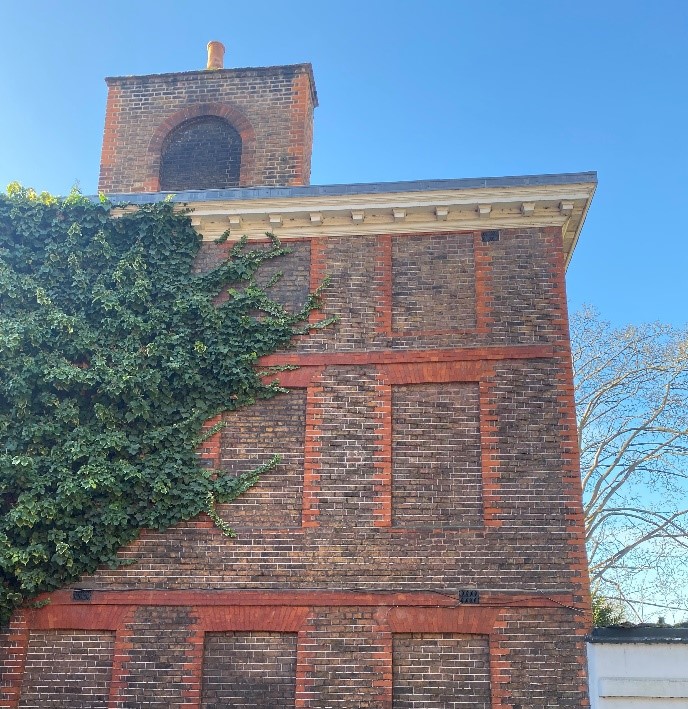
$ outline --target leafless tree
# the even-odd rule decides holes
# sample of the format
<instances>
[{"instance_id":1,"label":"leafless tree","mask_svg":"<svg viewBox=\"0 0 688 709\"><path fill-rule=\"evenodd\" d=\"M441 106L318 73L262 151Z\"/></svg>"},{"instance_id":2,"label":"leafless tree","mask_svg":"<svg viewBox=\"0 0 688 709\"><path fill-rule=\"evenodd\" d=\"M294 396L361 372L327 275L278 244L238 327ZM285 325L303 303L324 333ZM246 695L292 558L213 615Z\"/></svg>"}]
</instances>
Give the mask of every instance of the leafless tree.
<instances>
[{"instance_id":1,"label":"leafless tree","mask_svg":"<svg viewBox=\"0 0 688 709\"><path fill-rule=\"evenodd\" d=\"M588 553L593 590L608 598L619 600L625 605L629 619L645 620L654 614L669 615L658 608L674 609L673 618L688 619L688 332L657 323L615 329L587 307L572 317L571 330Z\"/></svg>"}]
</instances>

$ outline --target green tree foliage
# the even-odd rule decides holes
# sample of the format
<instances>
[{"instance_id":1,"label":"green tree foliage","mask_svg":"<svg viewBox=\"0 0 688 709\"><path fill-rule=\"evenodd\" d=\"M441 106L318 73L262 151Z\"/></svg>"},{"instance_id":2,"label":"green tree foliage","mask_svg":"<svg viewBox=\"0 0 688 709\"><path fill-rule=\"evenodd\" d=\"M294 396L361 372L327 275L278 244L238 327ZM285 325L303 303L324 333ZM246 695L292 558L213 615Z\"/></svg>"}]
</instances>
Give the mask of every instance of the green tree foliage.
<instances>
[{"instance_id":1,"label":"green tree foliage","mask_svg":"<svg viewBox=\"0 0 688 709\"><path fill-rule=\"evenodd\" d=\"M318 304L318 293L312 294L301 312L289 313L256 284L255 273L262 263L286 252L275 238L267 249L249 249L242 240L227 260L210 273L196 275L191 268L201 243L188 218L166 202L125 211L106 202L95 203L75 193L63 201L13 185L0 201L0 619L5 621L16 607L35 595L67 584L103 565L117 565L117 551L145 528L164 529L207 510L219 523L213 505L234 499L279 459L237 478L201 466L195 454L204 422L222 412L243 407L283 391L275 384L266 383L255 366L258 358L287 345L294 336L309 330L308 315ZM227 289L230 297L218 306L216 297Z\"/></svg>"},{"instance_id":2,"label":"green tree foliage","mask_svg":"<svg viewBox=\"0 0 688 709\"><path fill-rule=\"evenodd\" d=\"M609 600L597 592L592 592L592 603L593 623L595 627L605 627L619 624L625 621L626 619L623 607L619 603Z\"/></svg>"}]
</instances>

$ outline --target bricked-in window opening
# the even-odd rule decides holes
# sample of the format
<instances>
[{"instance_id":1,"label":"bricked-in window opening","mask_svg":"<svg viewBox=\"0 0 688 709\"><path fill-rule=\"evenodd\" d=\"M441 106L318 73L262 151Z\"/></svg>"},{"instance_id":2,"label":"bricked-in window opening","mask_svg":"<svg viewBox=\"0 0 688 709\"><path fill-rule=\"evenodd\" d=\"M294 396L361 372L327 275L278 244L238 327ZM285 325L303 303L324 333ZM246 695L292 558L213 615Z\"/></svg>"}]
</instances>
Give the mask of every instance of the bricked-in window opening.
<instances>
[{"instance_id":1,"label":"bricked-in window opening","mask_svg":"<svg viewBox=\"0 0 688 709\"><path fill-rule=\"evenodd\" d=\"M221 459L218 466L232 476L248 471L270 459L276 450L283 456L281 464L275 469L263 475L258 484L248 490L232 503L217 506L219 514L232 526L259 529L287 529L301 526L302 496L304 468L304 442L306 422L306 389L299 389L269 400L258 401L255 405L225 415L227 426L221 433Z\"/></svg>"},{"instance_id":2,"label":"bricked-in window opening","mask_svg":"<svg viewBox=\"0 0 688 709\"><path fill-rule=\"evenodd\" d=\"M394 236L392 240L392 329L395 334L432 331L459 332L470 330L476 326L475 268L473 234L459 234Z\"/></svg>"},{"instance_id":3,"label":"bricked-in window opening","mask_svg":"<svg viewBox=\"0 0 688 709\"><path fill-rule=\"evenodd\" d=\"M393 638L393 709L435 709L440 706L449 709L489 709L491 705L489 646L487 637L478 635L451 634L447 633L429 634L395 634Z\"/></svg>"},{"instance_id":4,"label":"bricked-in window opening","mask_svg":"<svg viewBox=\"0 0 688 709\"><path fill-rule=\"evenodd\" d=\"M165 141L162 149L160 175L160 191L173 191L191 189L219 189L239 186L242 145L240 134L224 119L216 116L202 116L185 122L171 132Z\"/></svg>"},{"instance_id":5,"label":"bricked-in window opening","mask_svg":"<svg viewBox=\"0 0 688 709\"><path fill-rule=\"evenodd\" d=\"M25 669L19 706L23 709L105 709L108 705L108 690L111 677L114 646L114 633L105 631L70 630L66 631L32 631L29 636Z\"/></svg>"},{"instance_id":6,"label":"bricked-in window opening","mask_svg":"<svg viewBox=\"0 0 688 709\"><path fill-rule=\"evenodd\" d=\"M237 709L272 709L294 707L295 698L297 633L260 632L213 632L205 635L201 709L223 709L228 706Z\"/></svg>"},{"instance_id":7,"label":"bricked-in window opening","mask_svg":"<svg viewBox=\"0 0 688 709\"><path fill-rule=\"evenodd\" d=\"M392 386L392 451L393 473L392 504L392 525L398 527L423 528L478 528L483 525L482 468L480 432L480 397L478 384L473 382L424 383Z\"/></svg>"}]
</instances>

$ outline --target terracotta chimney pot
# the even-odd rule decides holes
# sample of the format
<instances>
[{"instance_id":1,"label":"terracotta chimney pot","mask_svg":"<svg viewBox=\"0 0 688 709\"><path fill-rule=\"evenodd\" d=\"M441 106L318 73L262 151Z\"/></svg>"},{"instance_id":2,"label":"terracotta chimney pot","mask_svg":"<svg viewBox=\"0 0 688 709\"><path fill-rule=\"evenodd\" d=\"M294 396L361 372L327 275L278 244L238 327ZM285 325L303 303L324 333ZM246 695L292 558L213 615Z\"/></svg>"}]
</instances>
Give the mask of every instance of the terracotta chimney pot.
<instances>
[{"instance_id":1,"label":"terracotta chimney pot","mask_svg":"<svg viewBox=\"0 0 688 709\"><path fill-rule=\"evenodd\" d=\"M216 70L224 68L224 59L225 47L220 41L210 41L207 46L208 57L207 62L207 70Z\"/></svg>"}]
</instances>

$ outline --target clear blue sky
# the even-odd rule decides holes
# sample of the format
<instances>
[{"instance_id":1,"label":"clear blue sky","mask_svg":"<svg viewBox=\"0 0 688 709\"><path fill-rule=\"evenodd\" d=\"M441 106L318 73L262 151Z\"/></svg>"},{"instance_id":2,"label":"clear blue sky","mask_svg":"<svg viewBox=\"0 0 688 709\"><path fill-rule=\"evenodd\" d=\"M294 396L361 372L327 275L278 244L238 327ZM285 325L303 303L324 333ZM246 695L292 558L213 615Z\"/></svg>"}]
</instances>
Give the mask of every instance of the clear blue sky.
<instances>
[{"instance_id":1,"label":"clear blue sky","mask_svg":"<svg viewBox=\"0 0 688 709\"><path fill-rule=\"evenodd\" d=\"M56 193L66 193L76 181L86 194L96 192L106 95L105 76L156 73L204 68L206 41L217 38L227 46L226 67L313 62L318 94L312 184L511 175L598 170L600 184L569 272L568 287L572 307L591 302L616 323L661 320L678 324L687 321L685 278L688 262L688 229L685 223L688 179L688 1L548 0L401 0L214 2L40 1L3 3L0 28L0 187L14 180Z\"/></svg>"}]
</instances>

